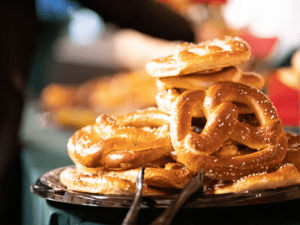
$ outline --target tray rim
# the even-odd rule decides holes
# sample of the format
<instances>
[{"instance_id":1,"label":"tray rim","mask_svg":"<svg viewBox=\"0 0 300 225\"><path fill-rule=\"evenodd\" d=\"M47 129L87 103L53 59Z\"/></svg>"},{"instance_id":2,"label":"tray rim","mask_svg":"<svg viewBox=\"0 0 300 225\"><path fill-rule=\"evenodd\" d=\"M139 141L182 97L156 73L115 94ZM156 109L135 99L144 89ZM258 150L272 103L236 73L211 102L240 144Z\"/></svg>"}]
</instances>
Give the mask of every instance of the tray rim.
<instances>
[{"instance_id":1,"label":"tray rim","mask_svg":"<svg viewBox=\"0 0 300 225\"><path fill-rule=\"evenodd\" d=\"M49 178L54 179L55 176L59 176L60 172L68 168L74 168L74 166L66 166L64 167L57 168L46 173L39 177L35 183L30 186L30 191L37 196L44 199L52 201L72 204L99 207L124 208L130 208L134 198L134 195L124 194L117 195L111 194L110 195L81 192L69 190L59 182L55 183L49 181ZM205 194L200 197L198 197L192 202L187 204L182 208L205 208L239 206L245 206L281 202L296 199L300 199L300 184L291 186L273 189L269 189L250 191L246 193L231 193L211 195ZM175 201L178 194L173 195L155 196L145 196L142 201L141 208L167 208Z\"/></svg>"}]
</instances>

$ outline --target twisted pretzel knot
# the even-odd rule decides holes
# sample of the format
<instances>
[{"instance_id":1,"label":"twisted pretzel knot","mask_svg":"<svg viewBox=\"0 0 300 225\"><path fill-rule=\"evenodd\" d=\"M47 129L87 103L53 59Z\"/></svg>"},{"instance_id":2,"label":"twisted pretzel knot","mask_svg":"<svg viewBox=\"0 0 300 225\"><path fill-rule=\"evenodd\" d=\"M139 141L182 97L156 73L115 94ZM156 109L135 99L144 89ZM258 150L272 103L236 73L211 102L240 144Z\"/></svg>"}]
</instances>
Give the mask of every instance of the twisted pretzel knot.
<instances>
[{"instance_id":1,"label":"twisted pretzel knot","mask_svg":"<svg viewBox=\"0 0 300 225\"><path fill-rule=\"evenodd\" d=\"M135 168L164 156L173 150L169 130L169 116L156 110L148 109L149 110L140 111L134 114L128 114L128 116L122 116L120 119L110 116L104 114L98 117L95 124L83 128L76 132L70 139L68 143L68 148L69 154L75 163L79 163L85 167L96 168L103 166L107 168L116 170L123 169ZM134 124L136 122L138 127L129 126L130 124Z\"/></svg>"},{"instance_id":2,"label":"twisted pretzel knot","mask_svg":"<svg viewBox=\"0 0 300 225\"><path fill-rule=\"evenodd\" d=\"M154 59L146 65L146 71L149 75L154 77L179 76L188 74L200 71L217 69L234 65L237 65L247 61L251 55L251 48L246 42L239 38L226 37L223 39L215 39L211 41L203 42L198 44L186 43L182 43L179 47L177 51L172 55L164 58Z\"/></svg>"},{"instance_id":3,"label":"twisted pretzel knot","mask_svg":"<svg viewBox=\"0 0 300 225\"><path fill-rule=\"evenodd\" d=\"M199 172L201 168L205 168L208 176L213 179L220 180L233 180L243 176L255 173L269 171L279 166L285 156L287 145L287 141L284 134L281 122L273 105L263 93L256 89L246 85L230 82L221 82L211 86L207 91L201 90L192 90L184 92L174 103L171 115L171 125L170 129L172 142L179 161L185 165L193 172ZM219 157L215 154L228 139L245 145L254 150L248 154L242 153ZM239 122L237 109L233 102L243 103L252 109L261 125L257 127ZM201 105L207 119L207 122L203 130L200 134L195 133L190 129L191 123L191 112L196 104Z\"/></svg>"}]
</instances>

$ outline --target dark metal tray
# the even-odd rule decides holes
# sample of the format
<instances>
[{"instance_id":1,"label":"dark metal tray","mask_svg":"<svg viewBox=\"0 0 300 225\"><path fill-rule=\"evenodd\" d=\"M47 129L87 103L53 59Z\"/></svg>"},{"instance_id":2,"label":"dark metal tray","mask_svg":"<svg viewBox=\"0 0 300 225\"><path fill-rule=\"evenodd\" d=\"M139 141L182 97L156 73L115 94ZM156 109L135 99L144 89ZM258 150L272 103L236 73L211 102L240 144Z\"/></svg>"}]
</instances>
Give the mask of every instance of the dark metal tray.
<instances>
[{"instance_id":1,"label":"dark metal tray","mask_svg":"<svg viewBox=\"0 0 300 225\"><path fill-rule=\"evenodd\" d=\"M98 207L130 208L135 195L112 195L94 194L67 190L65 186L60 183L59 176L62 171L69 167L62 167L46 173L37 180L30 188L32 193L42 198L57 202ZM194 201L185 205L184 208L195 208L218 207L249 205L272 203L296 199L300 199L300 185L289 186L289 187L273 189L253 191L246 193L238 193L240 194L233 193L214 195L205 194L198 198ZM176 200L177 194L173 194L175 195L143 197L142 208L167 208Z\"/></svg>"}]
</instances>

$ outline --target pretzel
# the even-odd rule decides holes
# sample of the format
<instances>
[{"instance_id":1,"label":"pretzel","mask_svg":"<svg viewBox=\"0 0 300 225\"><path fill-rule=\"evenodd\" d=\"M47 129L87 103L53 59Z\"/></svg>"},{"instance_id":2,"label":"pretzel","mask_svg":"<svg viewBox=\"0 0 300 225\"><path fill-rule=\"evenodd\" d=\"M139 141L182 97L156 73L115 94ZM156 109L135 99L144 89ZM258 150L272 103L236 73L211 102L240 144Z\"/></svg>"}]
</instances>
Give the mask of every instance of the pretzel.
<instances>
[{"instance_id":1,"label":"pretzel","mask_svg":"<svg viewBox=\"0 0 300 225\"><path fill-rule=\"evenodd\" d=\"M100 176L96 175L91 175L93 176L77 173L75 169L69 168L65 170L60 174L60 182L64 185L70 190L85 192L91 193L112 194L130 194L134 193L135 189L135 184L127 180L124 180L117 178Z\"/></svg>"},{"instance_id":2,"label":"pretzel","mask_svg":"<svg viewBox=\"0 0 300 225\"><path fill-rule=\"evenodd\" d=\"M135 114L133 113L129 114L128 117L124 116L120 117L120 121L113 117L103 114L97 118L96 123L85 127L76 132L70 139L68 143L68 149L71 159L77 164L90 168L100 168L104 166L111 169L125 169L142 166L142 164L150 162L168 154L169 152L173 150L169 133L169 124L156 128L148 128L146 129L127 126L132 123L139 121L138 125L145 124L143 125L154 126L168 122L169 117L155 109L147 109L149 110L140 111ZM141 115L146 116L146 113L149 120L147 125L147 121L139 119Z\"/></svg>"},{"instance_id":3,"label":"pretzel","mask_svg":"<svg viewBox=\"0 0 300 225\"><path fill-rule=\"evenodd\" d=\"M136 190L136 184L130 180L129 180L108 174L107 175L103 174L85 175L87 174L78 173L74 168L68 168L60 173L60 182L64 185L70 190L84 192L100 194L135 194ZM143 188L142 196L154 196L170 194L172 190L152 188L144 183ZM138 169L129 172L133 176L137 177Z\"/></svg>"},{"instance_id":4,"label":"pretzel","mask_svg":"<svg viewBox=\"0 0 300 225\"><path fill-rule=\"evenodd\" d=\"M237 102L246 105L252 109L260 124L260 127L254 127L250 125L244 124L236 120L234 128L234 132L230 135L230 138L235 141L243 144L249 147L259 150L267 146L275 143L283 132L283 127L281 121L278 116L275 108L268 98L259 90L246 85L229 82L221 82L211 86L207 92L205 102L203 103L205 114L209 115L221 104L228 101L233 102Z\"/></svg>"},{"instance_id":5,"label":"pretzel","mask_svg":"<svg viewBox=\"0 0 300 225\"><path fill-rule=\"evenodd\" d=\"M150 62L146 64L146 71L150 76L155 77L180 76L200 71L219 69L220 68L237 65L245 62L249 59L251 55L251 51L250 47L246 42L241 39L237 37L226 37L223 39L215 39L211 41L203 42L198 44L186 43L182 43L174 54L169 56L157 59L154 59Z\"/></svg>"},{"instance_id":6,"label":"pretzel","mask_svg":"<svg viewBox=\"0 0 300 225\"><path fill-rule=\"evenodd\" d=\"M93 124L94 125L89 125L75 132L69 140L67 145L70 158L75 162L73 163L84 165L82 166L94 168L104 166L105 162L106 155L111 151L113 151L117 149L132 148L134 145L130 142L124 138L120 137L105 139L100 135L99 129L97 125Z\"/></svg>"},{"instance_id":7,"label":"pretzel","mask_svg":"<svg viewBox=\"0 0 300 225\"><path fill-rule=\"evenodd\" d=\"M144 183L149 186L154 187L173 189L182 189L196 174L189 171L186 167L179 163L173 162L172 163L168 163L161 167L156 166L146 165L144 173ZM101 175L120 178L121 179L129 180L134 183L135 183L139 170L139 168L135 168L137 169L132 169L120 171L103 171L99 174Z\"/></svg>"},{"instance_id":8,"label":"pretzel","mask_svg":"<svg viewBox=\"0 0 300 225\"><path fill-rule=\"evenodd\" d=\"M207 188L209 194L222 194L226 193L235 192L234 193L247 192L260 189L272 189L284 187L293 185L300 184L300 135L292 133L286 133L285 135L288 141L287 151L284 159L280 168L274 171L258 173L249 175L233 181L229 183L219 182L215 184L211 185Z\"/></svg>"},{"instance_id":9,"label":"pretzel","mask_svg":"<svg viewBox=\"0 0 300 225\"><path fill-rule=\"evenodd\" d=\"M294 165L290 164L286 164L281 166L278 170L270 173L264 172L250 175L242 178L236 181L231 184L223 186L219 186L214 189L212 193L214 194L235 193L239 193L262 189L272 189L290 186L297 184L300 184L300 173L298 169Z\"/></svg>"},{"instance_id":10,"label":"pretzel","mask_svg":"<svg viewBox=\"0 0 300 225\"><path fill-rule=\"evenodd\" d=\"M171 113L172 105L174 101L178 98L180 94L187 90L196 89L201 89L206 90L213 84L218 82L227 81L242 83L252 86L258 89L262 89L264 85L264 78L260 75L256 73L249 73L242 72L235 67L227 67L215 72L208 73L204 73L200 72L182 76L156 78L157 88L158 86L158 92L156 96L156 100L158 108L162 111L169 114ZM236 103L237 107L240 114L249 114L254 112L249 108L242 104ZM195 106L197 108L192 113L192 117L204 117L204 114L202 110L199 110L199 107Z\"/></svg>"},{"instance_id":11,"label":"pretzel","mask_svg":"<svg viewBox=\"0 0 300 225\"><path fill-rule=\"evenodd\" d=\"M219 82L225 81L229 81L246 84L254 87L258 89L262 89L264 85L264 78L257 73L243 72L237 68L232 66L215 71L204 73L202 71L182 76L162 77L156 78L156 83L158 91L159 92L169 89L174 89L172 88L189 90L194 89L202 89L206 90L213 84Z\"/></svg>"},{"instance_id":12,"label":"pretzel","mask_svg":"<svg viewBox=\"0 0 300 225\"><path fill-rule=\"evenodd\" d=\"M119 169L123 169L134 168L139 167L145 163L150 162L163 156L169 154L173 149L169 133L169 125L167 124L161 127L155 128L150 128L146 130L142 128L137 128L133 127L123 126L118 122L118 120L106 115L102 115L97 118L97 123L102 131L109 137L122 137L127 139L131 141L134 145L132 148L128 148L123 150L114 151L107 155L105 161L106 167L114 170Z\"/></svg>"},{"instance_id":13,"label":"pretzel","mask_svg":"<svg viewBox=\"0 0 300 225\"><path fill-rule=\"evenodd\" d=\"M167 90L162 92L158 92L156 96L156 100L159 110L170 115L172 109L172 105L181 94L183 93L176 89L169 89ZM239 113L240 114L250 114L254 112L248 107L242 104L238 103L234 103L236 106ZM192 113L192 117L196 117L198 118L205 117L204 113L201 107L196 104L193 109Z\"/></svg>"},{"instance_id":14,"label":"pretzel","mask_svg":"<svg viewBox=\"0 0 300 225\"><path fill-rule=\"evenodd\" d=\"M88 175L80 172L72 168L67 168L60 176L61 181L68 189L93 193L110 194L130 193L134 193L135 189L134 184L136 180L140 168L118 171L113 171L105 169L93 174ZM177 163L168 163L162 167L154 166L146 166L144 173L144 184L146 187L146 192L143 193L151 195L169 192L166 189L176 190L174 189L181 189L197 174L190 172L184 165ZM153 189L151 187L161 188L161 191Z\"/></svg>"},{"instance_id":15,"label":"pretzel","mask_svg":"<svg viewBox=\"0 0 300 225\"><path fill-rule=\"evenodd\" d=\"M281 122L272 104L263 93L258 90L246 85L229 82L222 82L213 85L207 90L192 90L184 92L174 103L171 116L171 125L170 129L172 142L179 161L185 165L193 172L198 172L204 168L208 177L218 180L233 180L251 174L270 170L278 167L286 155L287 141L284 135ZM217 157L213 155L223 144L229 138L236 142L258 150L248 154L233 155L222 157ZM237 121L238 115L235 105L231 102L237 102L245 104L253 110L260 124L259 128ZM191 123L191 112L195 104L201 105L203 101L203 109L207 119L206 125L200 134L195 133L190 129Z\"/></svg>"}]
</instances>

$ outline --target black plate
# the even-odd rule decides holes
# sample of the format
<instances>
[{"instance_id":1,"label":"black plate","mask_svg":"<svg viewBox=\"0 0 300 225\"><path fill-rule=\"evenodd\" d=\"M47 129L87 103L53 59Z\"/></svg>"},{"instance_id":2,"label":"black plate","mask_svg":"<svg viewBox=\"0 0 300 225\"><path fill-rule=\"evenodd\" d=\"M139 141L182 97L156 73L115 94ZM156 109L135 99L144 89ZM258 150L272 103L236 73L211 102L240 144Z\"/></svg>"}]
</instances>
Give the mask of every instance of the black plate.
<instances>
[{"instance_id":1,"label":"black plate","mask_svg":"<svg viewBox=\"0 0 300 225\"><path fill-rule=\"evenodd\" d=\"M85 193L81 192L67 190L65 186L60 183L59 176L62 171L69 167L62 167L46 173L36 181L38 182L31 186L31 192L40 197L51 201L82 205L101 207L130 208L135 195L109 195ZM253 191L246 193L240 193L238 194L234 193L214 195L203 195L192 202L183 207L188 208L224 207L231 206L250 205L270 203L285 201L300 198L300 185L289 186L289 187L273 189ZM177 196L177 194L166 196L159 196L143 197L142 208L167 208L173 203Z\"/></svg>"}]
</instances>

